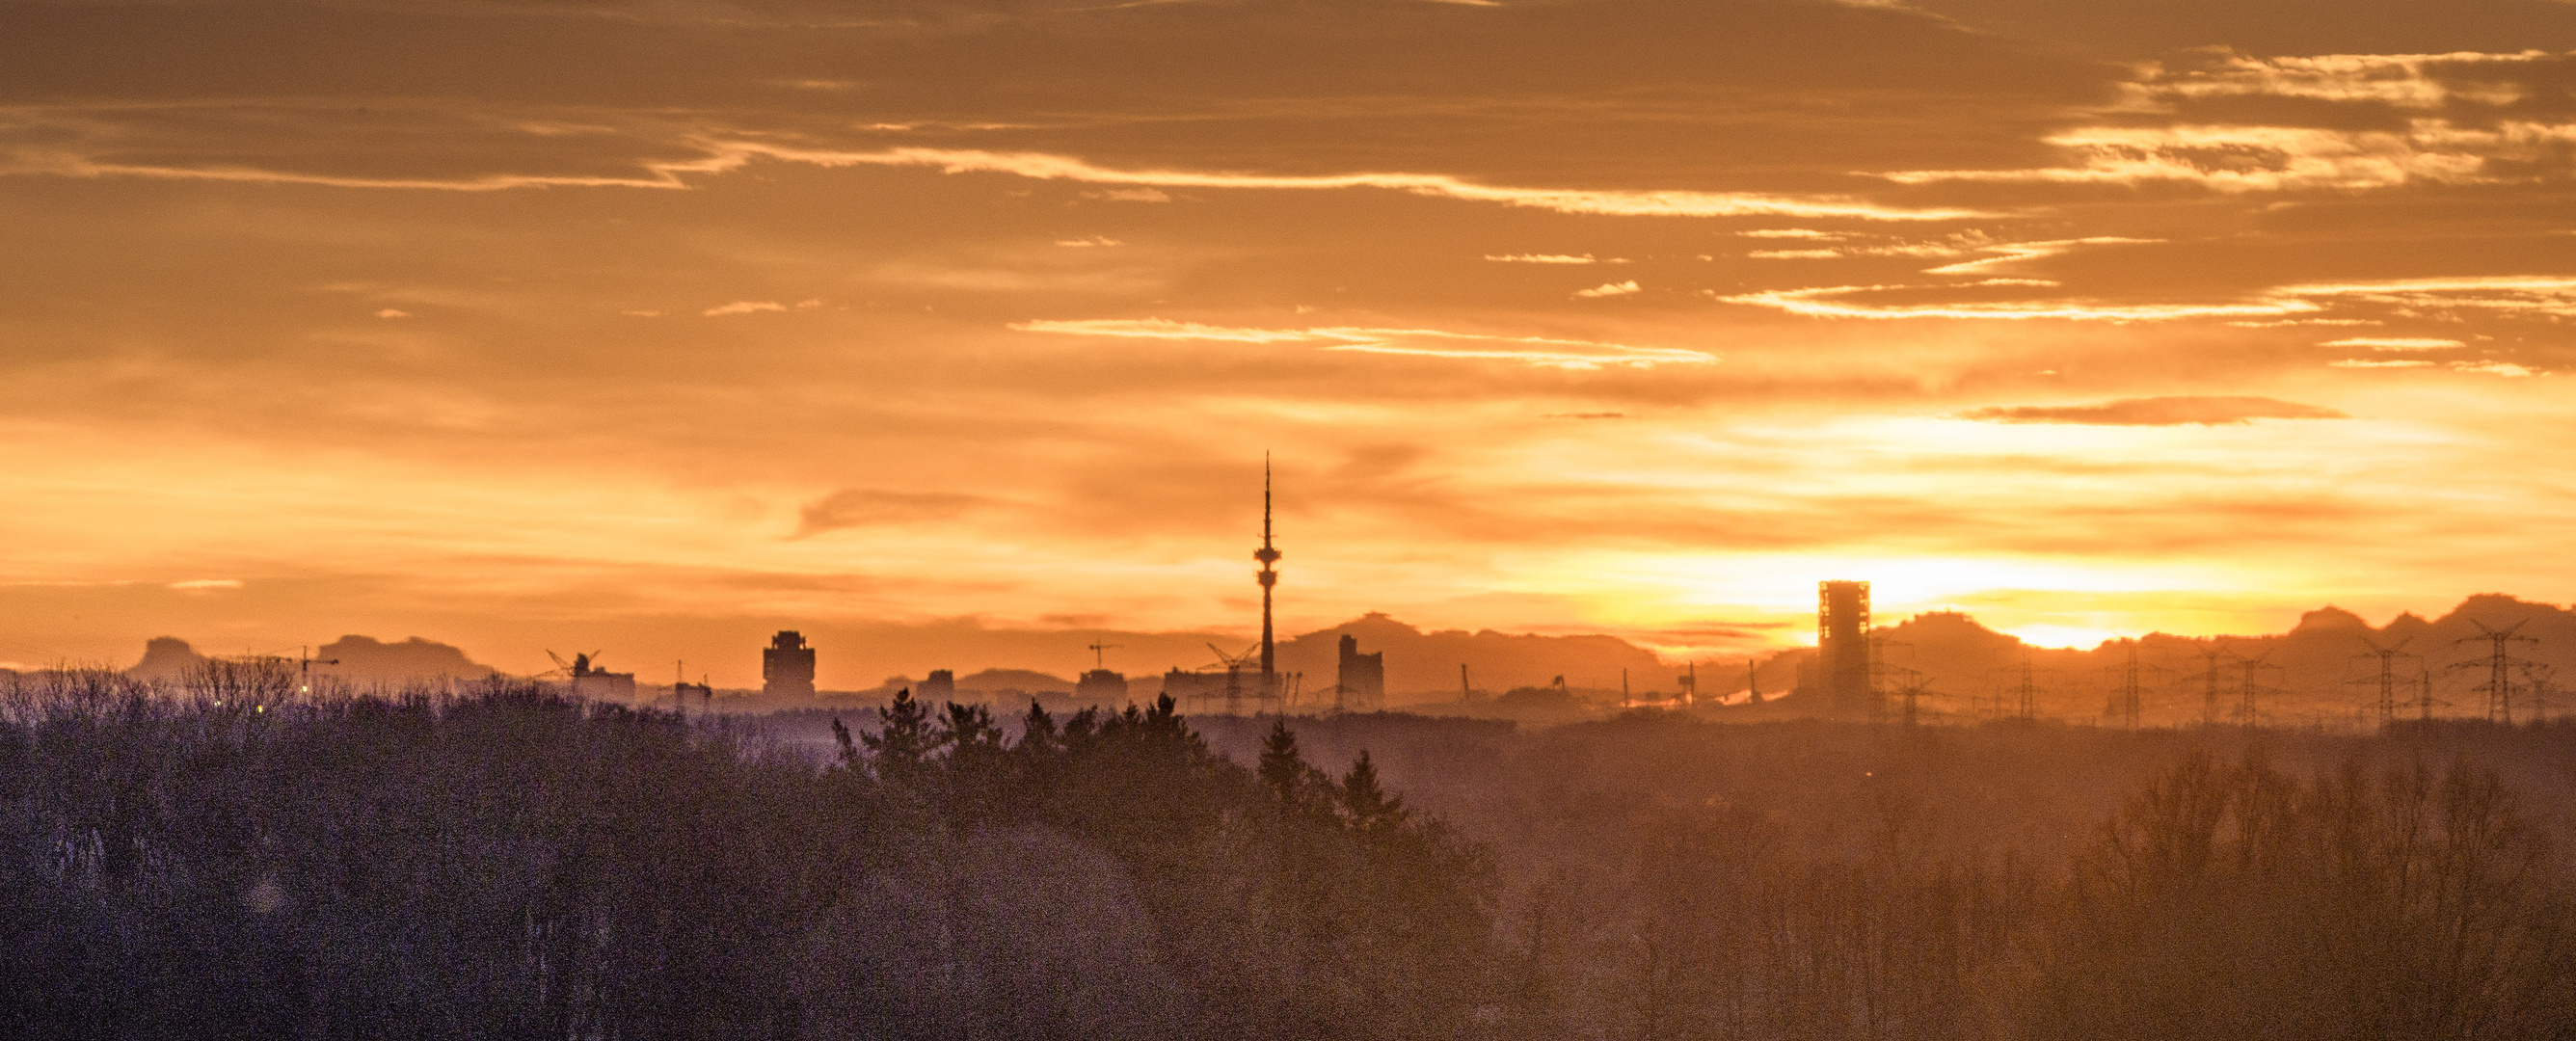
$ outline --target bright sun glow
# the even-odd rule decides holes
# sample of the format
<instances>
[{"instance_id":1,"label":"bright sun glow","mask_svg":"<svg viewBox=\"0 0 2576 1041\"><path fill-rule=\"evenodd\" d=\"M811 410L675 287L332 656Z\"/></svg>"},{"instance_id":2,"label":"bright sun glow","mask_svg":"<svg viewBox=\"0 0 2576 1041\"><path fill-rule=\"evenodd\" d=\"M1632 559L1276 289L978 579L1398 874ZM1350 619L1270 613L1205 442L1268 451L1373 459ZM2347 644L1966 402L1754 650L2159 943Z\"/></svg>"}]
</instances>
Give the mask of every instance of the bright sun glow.
<instances>
[{"instance_id":1,"label":"bright sun glow","mask_svg":"<svg viewBox=\"0 0 2576 1041\"><path fill-rule=\"evenodd\" d=\"M2044 624L2031 624L2000 630L2033 646L2055 648L2090 649L2105 642L2121 639L2123 634L2101 629Z\"/></svg>"}]
</instances>

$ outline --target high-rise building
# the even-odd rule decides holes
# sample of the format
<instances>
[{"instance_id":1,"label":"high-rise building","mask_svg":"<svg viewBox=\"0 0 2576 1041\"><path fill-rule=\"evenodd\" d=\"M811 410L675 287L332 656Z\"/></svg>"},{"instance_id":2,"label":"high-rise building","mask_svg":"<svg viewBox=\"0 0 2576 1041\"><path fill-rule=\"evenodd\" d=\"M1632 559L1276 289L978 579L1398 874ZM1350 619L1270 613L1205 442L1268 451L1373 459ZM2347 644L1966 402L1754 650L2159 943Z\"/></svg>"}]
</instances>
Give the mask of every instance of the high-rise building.
<instances>
[{"instance_id":1,"label":"high-rise building","mask_svg":"<svg viewBox=\"0 0 2576 1041\"><path fill-rule=\"evenodd\" d=\"M1102 668L1081 672L1074 692L1076 699L1084 704L1116 708L1127 700L1129 691L1128 679L1123 674Z\"/></svg>"},{"instance_id":2,"label":"high-rise building","mask_svg":"<svg viewBox=\"0 0 2576 1041\"><path fill-rule=\"evenodd\" d=\"M1192 699L1222 696L1227 687L1227 674L1213 673L1183 670L1175 665L1162 677L1160 694L1174 698L1176 702L1187 702Z\"/></svg>"},{"instance_id":3,"label":"high-rise building","mask_svg":"<svg viewBox=\"0 0 2576 1041\"><path fill-rule=\"evenodd\" d=\"M1819 650L1816 679L1827 697L1831 708L1838 712L1860 712L1874 709L1871 670L1869 583L1857 581L1826 581L1819 584L1818 642Z\"/></svg>"},{"instance_id":4,"label":"high-rise building","mask_svg":"<svg viewBox=\"0 0 2576 1041\"><path fill-rule=\"evenodd\" d=\"M763 650L764 694L774 696L804 697L809 698L815 696L816 650L806 644L799 631L779 631L773 638L772 644Z\"/></svg>"},{"instance_id":5,"label":"high-rise building","mask_svg":"<svg viewBox=\"0 0 2576 1041\"><path fill-rule=\"evenodd\" d=\"M952 700L956 693L953 670L939 669L930 671L927 677L914 687L915 699L927 703L934 703Z\"/></svg>"},{"instance_id":6,"label":"high-rise building","mask_svg":"<svg viewBox=\"0 0 2576 1041\"><path fill-rule=\"evenodd\" d=\"M585 699L631 702L635 697L636 684L634 673L617 673L598 668L590 654L578 654L567 671L572 694Z\"/></svg>"},{"instance_id":7,"label":"high-rise building","mask_svg":"<svg viewBox=\"0 0 2576 1041\"><path fill-rule=\"evenodd\" d=\"M1337 699L1341 707L1354 710L1369 711L1382 707L1384 699L1384 652L1360 653L1355 635L1346 633L1340 636L1338 648Z\"/></svg>"}]
</instances>

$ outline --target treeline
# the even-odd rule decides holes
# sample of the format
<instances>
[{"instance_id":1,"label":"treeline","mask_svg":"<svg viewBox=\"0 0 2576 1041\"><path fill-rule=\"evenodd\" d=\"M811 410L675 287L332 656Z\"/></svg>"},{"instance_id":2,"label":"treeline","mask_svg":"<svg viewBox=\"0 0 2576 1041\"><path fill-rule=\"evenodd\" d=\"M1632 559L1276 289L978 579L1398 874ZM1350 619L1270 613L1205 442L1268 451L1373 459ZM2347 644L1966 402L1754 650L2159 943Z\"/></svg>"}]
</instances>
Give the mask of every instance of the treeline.
<instances>
[{"instance_id":1,"label":"treeline","mask_svg":"<svg viewBox=\"0 0 2576 1041\"><path fill-rule=\"evenodd\" d=\"M817 741L768 727L581 703L536 685L492 683L459 695L310 696L274 676L200 676L166 691L97 672L0 679L0 1031L21 1037L1712 1038L2540 1038L2576 1033L2576 893L2554 848L2570 824L2544 797L2576 784L2571 732L2531 728L2301 745L2229 732L2138 734L2028 727L1907 732L1857 725L1719 726L1651 714L1542 732L1406 717L1184 721L1169 704L1057 716L899 699L863 718L819 720Z\"/></svg>"},{"instance_id":2,"label":"treeline","mask_svg":"<svg viewBox=\"0 0 2576 1041\"><path fill-rule=\"evenodd\" d=\"M769 746L753 731L568 699L543 687L497 682L462 696L300 698L272 683L225 683L175 696L109 674L54 674L0 689L0 1031L14 1037L1096 1038L1445 1036L1473 1016L1489 933L1484 867L1470 849L1381 790L1365 766L1326 779L1284 742L1258 773L1211 754L1168 705L1054 720L1033 708L1009 741L984 710L898 701L827 765Z\"/></svg>"},{"instance_id":3,"label":"treeline","mask_svg":"<svg viewBox=\"0 0 2576 1041\"><path fill-rule=\"evenodd\" d=\"M2563 853L2576 833L2576 726L2404 725L2374 736L2221 727L2137 732L2023 723L1917 728L1809 721L1733 726L1653 711L1522 734L1474 721L1371 715L1297 721L1310 756L1333 763L1365 747L1416 803L1488 845L1499 868L1495 991L1505 1036L1629 1038L2541 1038L2576 1032L2576 894ZM1240 720L1205 721L1217 748L1247 756L1262 732Z\"/></svg>"}]
</instances>

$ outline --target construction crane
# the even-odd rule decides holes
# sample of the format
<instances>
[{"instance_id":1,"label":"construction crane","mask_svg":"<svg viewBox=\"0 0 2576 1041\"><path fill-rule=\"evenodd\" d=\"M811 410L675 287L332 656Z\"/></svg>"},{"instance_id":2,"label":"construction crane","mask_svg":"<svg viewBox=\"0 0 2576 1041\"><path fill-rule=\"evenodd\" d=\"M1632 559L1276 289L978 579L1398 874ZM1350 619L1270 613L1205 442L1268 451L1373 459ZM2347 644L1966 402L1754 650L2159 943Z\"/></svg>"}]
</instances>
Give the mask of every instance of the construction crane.
<instances>
[{"instance_id":1,"label":"construction crane","mask_svg":"<svg viewBox=\"0 0 2576 1041\"><path fill-rule=\"evenodd\" d=\"M690 684L685 679L685 660L675 660L674 708L680 715L685 716L686 697L695 692L703 698L703 713L711 715L713 690L710 677L703 673L700 683Z\"/></svg>"},{"instance_id":2,"label":"construction crane","mask_svg":"<svg viewBox=\"0 0 2576 1041\"><path fill-rule=\"evenodd\" d=\"M302 648L298 659L299 669L299 694L311 694L310 667L317 664L333 666L339 665L340 661L336 659L317 659L312 656L312 648L308 645Z\"/></svg>"},{"instance_id":3,"label":"construction crane","mask_svg":"<svg viewBox=\"0 0 2576 1041\"><path fill-rule=\"evenodd\" d=\"M576 681L595 672L600 651L577 653L569 663L560 655L550 649L545 652L558 668L539 674L540 678L559 674Z\"/></svg>"}]
</instances>

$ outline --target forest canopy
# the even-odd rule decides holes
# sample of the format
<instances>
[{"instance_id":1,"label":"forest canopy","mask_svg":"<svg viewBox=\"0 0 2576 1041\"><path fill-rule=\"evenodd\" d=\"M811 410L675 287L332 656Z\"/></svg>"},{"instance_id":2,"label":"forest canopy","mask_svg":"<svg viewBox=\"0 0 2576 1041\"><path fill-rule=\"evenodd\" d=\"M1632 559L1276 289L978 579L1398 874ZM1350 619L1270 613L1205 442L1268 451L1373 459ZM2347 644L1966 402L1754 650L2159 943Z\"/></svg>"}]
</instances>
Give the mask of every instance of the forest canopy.
<instances>
[{"instance_id":1,"label":"forest canopy","mask_svg":"<svg viewBox=\"0 0 2576 1041\"><path fill-rule=\"evenodd\" d=\"M1171 702L1058 714L896 699L847 719L704 719L576 700L542 685L496 679L459 694L304 695L268 677L207 672L166 684L71 671L0 680L0 973L15 983L0 1015L14 1036L356 1037L1390 1038L2547 1037L2576 1029L2576 905L2558 849L2568 824L2544 802L2576 778L2576 731L2555 726L2399 728L2369 737L2206 729L2130 733L2027 725L1908 729L1852 723L1717 725L1652 712L1543 731L1395 715L1184 719Z\"/></svg>"}]
</instances>

